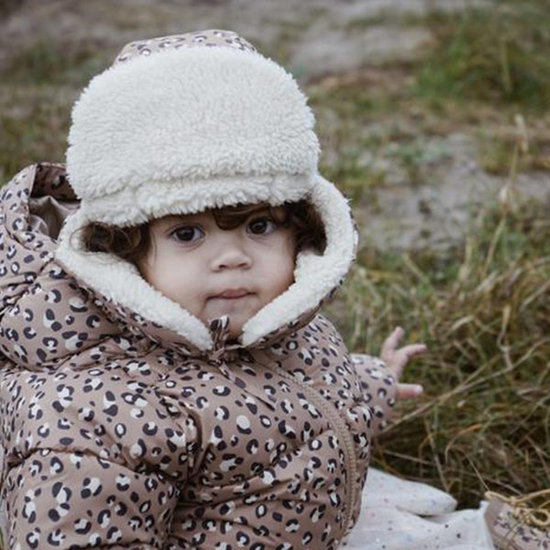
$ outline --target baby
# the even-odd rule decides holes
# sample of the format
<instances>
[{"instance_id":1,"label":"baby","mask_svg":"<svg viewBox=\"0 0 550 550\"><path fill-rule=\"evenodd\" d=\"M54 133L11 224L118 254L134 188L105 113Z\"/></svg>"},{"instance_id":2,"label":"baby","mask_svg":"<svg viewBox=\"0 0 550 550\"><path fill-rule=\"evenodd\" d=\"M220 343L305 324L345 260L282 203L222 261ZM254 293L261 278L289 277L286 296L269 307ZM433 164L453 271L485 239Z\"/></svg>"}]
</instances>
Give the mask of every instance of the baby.
<instances>
[{"instance_id":1,"label":"baby","mask_svg":"<svg viewBox=\"0 0 550 550\"><path fill-rule=\"evenodd\" d=\"M151 285L208 326L210 321L227 316L228 333L233 339L239 336L246 321L290 287L293 281L297 252L309 250L321 253L325 246L324 228L318 215L306 201L275 207L265 203L206 210L195 214L165 216L127 230L100 224L92 224L86 227L84 240L89 251L114 253L138 266L140 273Z\"/></svg>"},{"instance_id":2,"label":"baby","mask_svg":"<svg viewBox=\"0 0 550 550\"><path fill-rule=\"evenodd\" d=\"M420 388L395 382L409 358L424 349L420 344L399 349L400 328L386 342L383 355L391 366L365 356L350 356L334 326L317 312L344 279L354 257L356 235L348 204L340 192L317 172L319 148L312 113L291 75L231 31L207 31L129 44L111 67L92 81L74 107L66 169L60 165L42 164L26 168L5 187L1 203L2 238L0 347L6 359L0 373L0 398L4 460L1 483L9 548L255 549L335 549L357 519L373 434L383 426L396 397L416 396Z\"/></svg>"}]
</instances>

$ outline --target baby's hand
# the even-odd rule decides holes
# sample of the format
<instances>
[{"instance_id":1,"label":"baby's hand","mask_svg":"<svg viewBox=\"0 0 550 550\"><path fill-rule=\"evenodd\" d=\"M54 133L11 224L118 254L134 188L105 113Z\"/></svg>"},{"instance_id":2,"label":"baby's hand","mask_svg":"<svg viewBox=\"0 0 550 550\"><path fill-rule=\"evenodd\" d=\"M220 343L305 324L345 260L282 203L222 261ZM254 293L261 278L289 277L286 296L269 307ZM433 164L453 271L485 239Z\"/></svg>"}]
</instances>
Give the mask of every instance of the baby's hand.
<instances>
[{"instance_id":1,"label":"baby's hand","mask_svg":"<svg viewBox=\"0 0 550 550\"><path fill-rule=\"evenodd\" d=\"M416 356L425 352L427 348L425 344L413 344L398 348L398 346L404 335L404 331L401 327L397 327L383 343L380 356L398 382L404 368L410 360ZM409 399L417 397L422 393L423 387L418 384L409 384L397 383L397 399Z\"/></svg>"}]
</instances>

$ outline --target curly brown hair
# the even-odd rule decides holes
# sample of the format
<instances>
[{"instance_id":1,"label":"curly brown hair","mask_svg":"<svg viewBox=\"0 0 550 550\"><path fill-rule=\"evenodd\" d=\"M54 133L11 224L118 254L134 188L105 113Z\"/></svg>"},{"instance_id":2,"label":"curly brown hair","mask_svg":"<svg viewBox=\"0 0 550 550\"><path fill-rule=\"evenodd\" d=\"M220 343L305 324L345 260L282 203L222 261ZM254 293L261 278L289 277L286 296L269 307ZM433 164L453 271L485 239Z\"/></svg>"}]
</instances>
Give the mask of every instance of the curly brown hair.
<instances>
[{"instance_id":1,"label":"curly brown hair","mask_svg":"<svg viewBox=\"0 0 550 550\"><path fill-rule=\"evenodd\" d=\"M278 223L286 227L290 227L294 232L296 244L296 254L303 250L310 249L322 254L326 246L326 237L324 227L319 214L311 204L303 200L297 202L284 204L282 209L277 209L266 203L247 205L240 204L232 206L210 210L218 227L223 230L231 230L242 224L254 213L267 209L270 216ZM98 222L93 222L82 228L84 248L91 252L101 252L115 254L121 258L137 265L150 251L152 243L148 222L133 227L118 227Z\"/></svg>"}]
</instances>

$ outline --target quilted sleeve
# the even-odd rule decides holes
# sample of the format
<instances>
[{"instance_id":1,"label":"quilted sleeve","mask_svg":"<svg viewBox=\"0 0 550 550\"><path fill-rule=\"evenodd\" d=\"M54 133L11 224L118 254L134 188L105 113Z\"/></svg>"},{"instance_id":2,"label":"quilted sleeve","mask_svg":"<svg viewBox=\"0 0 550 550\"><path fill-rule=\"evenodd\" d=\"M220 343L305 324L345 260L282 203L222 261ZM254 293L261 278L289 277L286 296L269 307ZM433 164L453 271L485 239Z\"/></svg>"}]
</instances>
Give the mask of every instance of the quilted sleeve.
<instances>
[{"instance_id":1,"label":"quilted sleeve","mask_svg":"<svg viewBox=\"0 0 550 550\"><path fill-rule=\"evenodd\" d=\"M373 434L375 435L385 428L392 415L396 399L397 386L397 382L395 378L388 369L385 363L379 358L363 354L352 354L351 358L360 379L360 383L364 393L364 397L371 409L373 414Z\"/></svg>"}]
</instances>

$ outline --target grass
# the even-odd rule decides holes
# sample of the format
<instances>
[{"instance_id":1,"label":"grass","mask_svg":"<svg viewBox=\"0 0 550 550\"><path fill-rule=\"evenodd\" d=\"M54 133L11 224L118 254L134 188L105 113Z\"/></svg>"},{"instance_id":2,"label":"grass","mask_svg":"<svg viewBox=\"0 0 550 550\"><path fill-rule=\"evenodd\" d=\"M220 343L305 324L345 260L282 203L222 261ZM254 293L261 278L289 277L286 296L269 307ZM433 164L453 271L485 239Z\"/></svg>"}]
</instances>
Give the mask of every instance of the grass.
<instances>
[{"instance_id":1,"label":"grass","mask_svg":"<svg viewBox=\"0 0 550 550\"><path fill-rule=\"evenodd\" d=\"M0 86L0 149L0 181L5 181L26 165L45 159L58 162L63 161L66 145L66 136L68 131L71 105L75 98L76 92L70 88L41 86L35 89L23 86L5 88Z\"/></svg>"},{"instance_id":2,"label":"grass","mask_svg":"<svg viewBox=\"0 0 550 550\"><path fill-rule=\"evenodd\" d=\"M547 0L529 0L522 3L510 0L494 1L491 9L473 8L467 9L458 14L433 11L426 21L437 41L436 47L431 49L419 70L416 90L418 95L436 103L449 98L465 101L482 100L539 112L543 111L550 106L550 12Z\"/></svg>"},{"instance_id":3,"label":"grass","mask_svg":"<svg viewBox=\"0 0 550 550\"><path fill-rule=\"evenodd\" d=\"M28 46L15 53L0 71L0 177L3 182L27 164L47 159L58 162L64 159L71 107L82 88L94 74L107 66L108 62L93 43L84 41L75 46L38 38L30 42Z\"/></svg>"},{"instance_id":4,"label":"grass","mask_svg":"<svg viewBox=\"0 0 550 550\"><path fill-rule=\"evenodd\" d=\"M109 59L105 55L100 44L84 40L76 44L66 44L61 41L57 42L39 38L14 54L2 72L11 84L30 84L34 86L44 84L57 84L83 86L91 77L109 65Z\"/></svg>"},{"instance_id":5,"label":"grass","mask_svg":"<svg viewBox=\"0 0 550 550\"><path fill-rule=\"evenodd\" d=\"M515 145L515 136L509 132L504 131L491 132L481 131L479 136L480 150L480 164L487 173L498 175L505 175L509 167L510 159L512 157ZM533 171L546 171L550 170L550 136L542 134L533 136L528 138L529 144L529 151L521 157L520 165L518 167L518 171L524 172Z\"/></svg>"},{"instance_id":6,"label":"grass","mask_svg":"<svg viewBox=\"0 0 550 550\"><path fill-rule=\"evenodd\" d=\"M550 97L550 13L548 0L528 0L522 3L500 0L492 9L470 8L458 13L434 11L422 20L417 16L398 19L401 25L427 25L434 35L434 45L427 49L420 61L392 65L388 67L366 67L349 75L332 75L310 85L311 103L320 114L320 135L338 134L327 143L344 161L341 167L327 166L328 170L347 186L346 191L355 198L388 180L377 167L362 166L351 158L345 135L355 140L356 151L352 157L359 158L363 146L378 156L389 156L412 184L424 182L429 174L430 159L424 158L424 145L418 136L447 135L453 132L463 132L474 136L477 141L480 166L490 174L503 176L507 174L517 132L514 120L518 112L522 114L528 129L529 150L517 167L518 172L546 171L550 169L550 140L548 136ZM376 124L387 126L384 135L363 144L357 140L366 127L370 133ZM324 122L323 110L329 110L340 123L340 127L332 128ZM396 117L408 122L409 129L404 133L390 123ZM356 21L355 29L368 26L369 22ZM358 172L366 168L367 173L361 184Z\"/></svg>"},{"instance_id":7,"label":"grass","mask_svg":"<svg viewBox=\"0 0 550 550\"><path fill-rule=\"evenodd\" d=\"M8 15L14 10L21 4L21 0L0 0L0 17L4 17Z\"/></svg>"},{"instance_id":8,"label":"grass","mask_svg":"<svg viewBox=\"0 0 550 550\"><path fill-rule=\"evenodd\" d=\"M371 200L375 200L374 194L378 188L385 185L386 179L386 173L382 170L378 170L373 166L365 165L360 159L358 150L352 150L351 152L342 154L340 161L334 166L329 166L321 167L321 170L325 177L332 181L343 182L342 189L350 200L357 201L368 196Z\"/></svg>"},{"instance_id":9,"label":"grass","mask_svg":"<svg viewBox=\"0 0 550 550\"><path fill-rule=\"evenodd\" d=\"M430 352L409 367L405 380L422 382L426 394L416 403L401 404L402 415L376 446L374 464L396 473L441 487L457 498L461 507L476 507L487 489L510 495L525 494L550 486L550 241L550 205L518 202L514 183L517 173L550 169L546 100L549 96L550 47L532 21L535 12L543 22L548 16L537 11L542 2L532 2L533 9L506 22L500 10L490 24L491 13L467 11L454 27L456 15L432 14L428 20L440 43L417 64L386 69L398 77L391 80L368 68L350 77L331 77L311 87L312 102L320 117L319 130L337 161L324 167L326 173L354 198L375 197L377 188L386 184L386 175L360 163L362 150L390 158L406 173L409 183L424 182L430 160L421 136L445 135L458 131L478 137L480 164L486 171L503 177L503 203L488 204L473 214L463 242L445 250L360 250L356 268L338 300L329 309L353 350L377 352L385 336L399 323L406 328L409 341L425 341ZM505 24L507 35L500 48L507 47L509 81L505 81L495 46ZM393 124L396 115L406 126ZM510 9L510 3L502 3L499 10ZM534 40L540 50L532 51ZM447 151L435 152L443 158Z\"/></svg>"},{"instance_id":10,"label":"grass","mask_svg":"<svg viewBox=\"0 0 550 550\"><path fill-rule=\"evenodd\" d=\"M403 71L394 69L387 72L376 69L368 73L360 71L354 75L329 77L309 84L308 94L317 118L317 130L322 142L321 170L328 179L336 182L352 200L367 199L371 201L375 200L375 191L388 183L388 174L384 168L390 161L414 183L420 171L417 160L413 154L418 151L414 141L415 135L401 128L399 122L391 123L392 110L404 92L400 84L403 80Z\"/></svg>"},{"instance_id":11,"label":"grass","mask_svg":"<svg viewBox=\"0 0 550 550\"><path fill-rule=\"evenodd\" d=\"M487 206L473 217L466 239L462 244L437 254L429 250L401 253L364 249L359 252L358 265L333 310L353 349L375 352L387 334L399 323L407 330L409 341L422 341L428 343L429 353L409 366L405 379L425 385L425 395L416 403L405 404L392 428L382 437L375 454L375 464L389 471L438 486L454 495L462 506L475 507L486 490L491 490L510 495L523 494L550 487L550 262L550 206L538 203L517 204L514 186L509 183L502 194L502 203Z\"/></svg>"}]
</instances>

